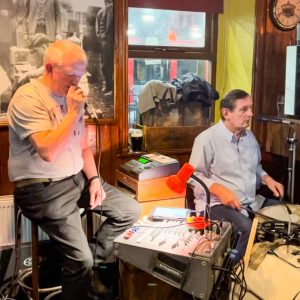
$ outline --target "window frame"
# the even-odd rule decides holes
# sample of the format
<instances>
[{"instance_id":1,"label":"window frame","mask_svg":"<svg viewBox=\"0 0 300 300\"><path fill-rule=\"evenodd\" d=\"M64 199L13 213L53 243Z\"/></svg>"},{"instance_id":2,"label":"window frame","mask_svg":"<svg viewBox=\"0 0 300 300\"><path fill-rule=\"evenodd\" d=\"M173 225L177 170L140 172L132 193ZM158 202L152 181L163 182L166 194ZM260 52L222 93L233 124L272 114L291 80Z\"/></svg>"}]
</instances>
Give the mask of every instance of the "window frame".
<instances>
[{"instance_id":1,"label":"window frame","mask_svg":"<svg viewBox=\"0 0 300 300\"><path fill-rule=\"evenodd\" d=\"M187 47L165 46L161 46L151 45L147 46L135 45L128 45L128 54L129 58L158 58L181 59L197 59L212 60L213 56L212 50L214 42L211 40L213 35L214 26L213 21L213 14L209 13L206 13L205 24L206 29L205 36L205 47Z\"/></svg>"},{"instance_id":2,"label":"window frame","mask_svg":"<svg viewBox=\"0 0 300 300\"><path fill-rule=\"evenodd\" d=\"M118 27L119 29L118 36L116 36L118 40L117 42L118 48L117 63L120 67L117 76L122 80L118 81L123 83L123 87L120 91L123 96L122 99L124 99L118 110L121 116L120 121L120 128L121 128L119 149L123 154L128 155L128 119L129 107L128 102L129 98L128 75L128 58L146 58L179 59L188 59L209 60L211 63L211 84L215 86L216 78L217 49L218 19L218 14L207 12L206 15L206 23L205 46L201 48L179 47L181 48L169 46L159 47L151 45L147 46L132 45L128 45L128 39L127 35L128 25L128 10L129 8L127 0L123 0L118 3L118 15L121 17L117 23L122 24L122 28ZM210 110L210 121L214 121L214 104Z\"/></svg>"}]
</instances>

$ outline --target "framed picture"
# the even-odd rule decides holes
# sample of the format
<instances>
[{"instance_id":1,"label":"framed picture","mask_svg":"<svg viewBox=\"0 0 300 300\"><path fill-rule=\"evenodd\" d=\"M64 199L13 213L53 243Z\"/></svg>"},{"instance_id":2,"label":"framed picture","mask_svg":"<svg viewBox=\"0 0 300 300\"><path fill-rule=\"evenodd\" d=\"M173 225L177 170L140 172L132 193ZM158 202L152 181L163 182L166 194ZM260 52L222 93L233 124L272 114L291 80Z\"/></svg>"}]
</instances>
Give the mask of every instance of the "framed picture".
<instances>
[{"instance_id":1,"label":"framed picture","mask_svg":"<svg viewBox=\"0 0 300 300\"><path fill-rule=\"evenodd\" d=\"M89 97L87 101L98 119L110 120L114 118L115 103L114 94L114 0L25 0L21 1L9 0L1 0L0 5L0 125L7 124L6 114L9 103L15 91L30 80L43 74L43 58L45 50L50 43L59 39L68 39L78 44L85 50L87 57L87 71L81 80L80 85Z\"/></svg>"}]
</instances>

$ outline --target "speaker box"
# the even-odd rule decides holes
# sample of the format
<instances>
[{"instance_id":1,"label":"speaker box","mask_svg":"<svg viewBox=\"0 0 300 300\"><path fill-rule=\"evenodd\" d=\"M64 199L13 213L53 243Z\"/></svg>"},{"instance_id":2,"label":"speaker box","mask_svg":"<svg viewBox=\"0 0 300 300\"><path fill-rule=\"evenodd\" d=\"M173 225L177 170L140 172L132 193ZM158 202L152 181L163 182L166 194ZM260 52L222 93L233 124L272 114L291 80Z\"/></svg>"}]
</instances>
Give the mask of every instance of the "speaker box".
<instances>
[{"instance_id":1,"label":"speaker box","mask_svg":"<svg viewBox=\"0 0 300 300\"><path fill-rule=\"evenodd\" d=\"M142 299L147 300L193 300L193 296L192 296L181 290L137 268L124 261L120 260L119 268L120 274L120 300L138 300Z\"/></svg>"},{"instance_id":2,"label":"speaker box","mask_svg":"<svg viewBox=\"0 0 300 300\"><path fill-rule=\"evenodd\" d=\"M43 287L61 285L61 277L62 261L60 253L58 252L50 241L41 241L39 244L39 251L40 273L40 286ZM0 290L9 284L14 273L16 258L15 248L12 246L7 246L0 249ZM19 270L23 270L31 267L31 243L25 243L27 244L22 244L21 249L20 257Z\"/></svg>"},{"instance_id":3,"label":"speaker box","mask_svg":"<svg viewBox=\"0 0 300 300\"><path fill-rule=\"evenodd\" d=\"M1 286L11 279L12 276L14 272L15 262L16 257L15 256L15 250L13 246L7 246L2 248L0 251L0 286ZM22 270L31 266L31 244L24 244L21 248L20 270L21 269Z\"/></svg>"}]
</instances>

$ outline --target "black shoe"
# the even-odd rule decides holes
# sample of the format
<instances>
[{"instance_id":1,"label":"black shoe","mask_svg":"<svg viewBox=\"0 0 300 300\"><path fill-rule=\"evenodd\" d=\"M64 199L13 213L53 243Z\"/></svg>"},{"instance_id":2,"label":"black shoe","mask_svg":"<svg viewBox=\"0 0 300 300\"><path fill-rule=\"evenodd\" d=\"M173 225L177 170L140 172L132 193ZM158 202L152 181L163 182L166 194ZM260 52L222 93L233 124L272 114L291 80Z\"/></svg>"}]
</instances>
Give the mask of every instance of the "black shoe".
<instances>
[{"instance_id":1,"label":"black shoe","mask_svg":"<svg viewBox=\"0 0 300 300\"><path fill-rule=\"evenodd\" d=\"M95 268L92 272L91 281L91 293L92 295L101 296L105 296L109 291L109 289L104 285L100 279L99 273Z\"/></svg>"}]
</instances>

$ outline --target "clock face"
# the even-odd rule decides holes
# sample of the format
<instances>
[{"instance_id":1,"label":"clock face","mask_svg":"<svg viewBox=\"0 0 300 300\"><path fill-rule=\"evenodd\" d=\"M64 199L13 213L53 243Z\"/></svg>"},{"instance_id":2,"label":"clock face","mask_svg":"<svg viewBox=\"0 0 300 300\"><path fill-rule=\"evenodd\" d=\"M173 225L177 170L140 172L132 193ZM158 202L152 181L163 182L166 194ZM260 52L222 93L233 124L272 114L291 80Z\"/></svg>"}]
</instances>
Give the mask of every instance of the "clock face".
<instances>
[{"instance_id":1,"label":"clock face","mask_svg":"<svg viewBox=\"0 0 300 300\"><path fill-rule=\"evenodd\" d=\"M270 0L270 11L269 9L271 19L276 27L283 30L291 30L295 28L298 22L300 22L300 1L298 0Z\"/></svg>"}]
</instances>

